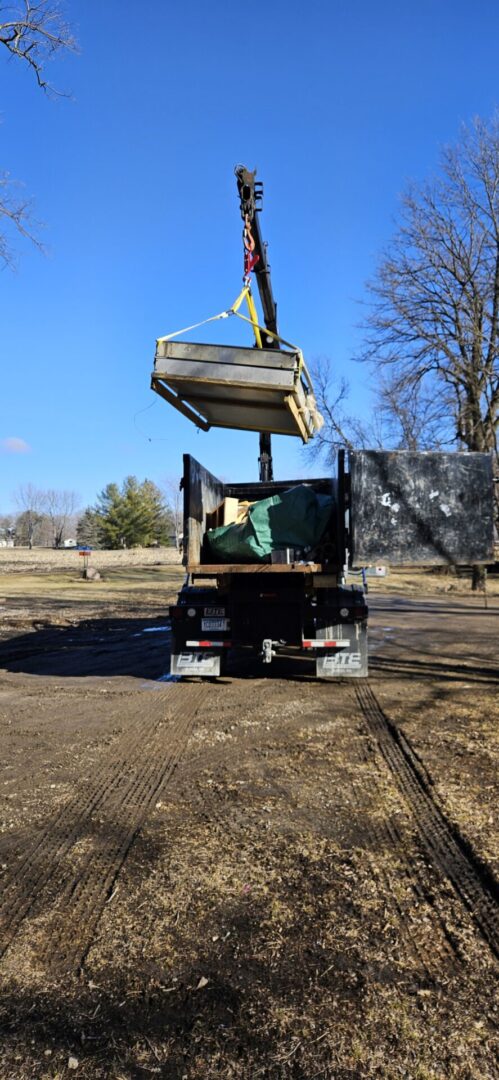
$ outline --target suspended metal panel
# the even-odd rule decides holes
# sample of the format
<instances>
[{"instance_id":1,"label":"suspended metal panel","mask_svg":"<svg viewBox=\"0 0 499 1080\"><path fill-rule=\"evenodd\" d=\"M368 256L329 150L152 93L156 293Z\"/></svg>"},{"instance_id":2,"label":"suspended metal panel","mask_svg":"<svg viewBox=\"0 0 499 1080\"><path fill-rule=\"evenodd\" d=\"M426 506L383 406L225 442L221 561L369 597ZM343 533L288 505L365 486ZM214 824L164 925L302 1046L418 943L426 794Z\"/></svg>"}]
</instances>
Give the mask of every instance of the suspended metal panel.
<instances>
[{"instance_id":1,"label":"suspended metal panel","mask_svg":"<svg viewBox=\"0 0 499 1080\"><path fill-rule=\"evenodd\" d=\"M320 428L323 422L316 408L314 396L302 374L299 354L276 349L257 349L175 342L159 342L152 377L152 388L205 431L211 426L299 436L305 444Z\"/></svg>"}]
</instances>

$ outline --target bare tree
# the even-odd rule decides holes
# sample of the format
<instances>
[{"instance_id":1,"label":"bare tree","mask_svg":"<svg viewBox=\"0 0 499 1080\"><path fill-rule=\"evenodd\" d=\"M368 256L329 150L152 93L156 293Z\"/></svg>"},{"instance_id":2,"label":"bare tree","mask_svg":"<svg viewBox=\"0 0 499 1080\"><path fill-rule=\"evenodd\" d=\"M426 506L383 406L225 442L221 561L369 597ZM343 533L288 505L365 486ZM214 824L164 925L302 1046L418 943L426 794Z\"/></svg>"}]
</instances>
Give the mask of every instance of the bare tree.
<instances>
[{"instance_id":1,"label":"bare tree","mask_svg":"<svg viewBox=\"0 0 499 1080\"><path fill-rule=\"evenodd\" d=\"M42 522L44 506L44 492L31 483L20 484L13 496L19 511L18 523L21 527L17 539L22 539L32 549L36 536L36 532Z\"/></svg>"},{"instance_id":2,"label":"bare tree","mask_svg":"<svg viewBox=\"0 0 499 1080\"><path fill-rule=\"evenodd\" d=\"M452 440L449 431L449 417L451 413L448 401L448 395L442 393L442 388L434 385L434 379L429 386L420 382L401 391L397 378L392 379L388 372L379 372L374 392L374 410L380 435L379 446L400 450L404 449L413 451L444 449Z\"/></svg>"},{"instance_id":3,"label":"bare tree","mask_svg":"<svg viewBox=\"0 0 499 1080\"><path fill-rule=\"evenodd\" d=\"M46 93L55 95L59 93L45 75L45 66L58 52L75 49L75 41L64 17L60 4L55 0L20 0L16 3L5 4L0 1L0 45L4 46L11 58L24 62L31 70L39 87ZM42 248L35 232L31 214L31 201L22 195L20 185L11 179L6 171L0 173L0 264L13 265L13 255L8 236L12 229Z\"/></svg>"},{"instance_id":4,"label":"bare tree","mask_svg":"<svg viewBox=\"0 0 499 1080\"><path fill-rule=\"evenodd\" d=\"M22 185L12 180L7 172L2 172L0 176L0 264L13 266L14 258L9 238L9 225L22 236L30 240L39 250L43 250L43 245L35 234L32 216L32 201L22 195Z\"/></svg>"},{"instance_id":5,"label":"bare tree","mask_svg":"<svg viewBox=\"0 0 499 1080\"><path fill-rule=\"evenodd\" d=\"M16 3L0 3L0 44L4 45L10 55L24 61L31 69L40 88L49 93L59 94L45 76L45 65L56 53L66 49L75 50L75 41L57 0L39 0L35 3L30 0L20 0Z\"/></svg>"},{"instance_id":6,"label":"bare tree","mask_svg":"<svg viewBox=\"0 0 499 1080\"><path fill-rule=\"evenodd\" d=\"M360 358L371 362L384 379L386 409L396 405L398 416L425 401L429 407L430 427L439 428L440 441L473 451L498 451L497 436L499 421L499 111L488 124L477 118L470 127L463 127L460 142L442 152L440 177L420 188L413 187L403 196L399 227L370 287L373 304L366 326L366 341ZM483 572L476 567L472 584L477 587L484 582ZM420 410L417 420L425 421Z\"/></svg>"},{"instance_id":7,"label":"bare tree","mask_svg":"<svg viewBox=\"0 0 499 1080\"><path fill-rule=\"evenodd\" d=\"M175 544L177 551L180 551L183 534L183 499L180 487L180 479L170 477L165 480L161 486L164 496L167 508L171 517L174 533Z\"/></svg>"},{"instance_id":8,"label":"bare tree","mask_svg":"<svg viewBox=\"0 0 499 1080\"><path fill-rule=\"evenodd\" d=\"M323 357L314 361L310 366L317 406L324 419L324 425L307 446L306 455L313 460L321 459L328 464L334 463L337 451L340 447L353 448L352 420L345 412L345 405L349 392L348 382L343 378L336 380L332 374L330 359Z\"/></svg>"},{"instance_id":9,"label":"bare tree","mask_svg":"<svg viewBox=\"0 0 499 1080\"><path fill-rule=\"evenodd\" d=\"M79 504L79 497L74 491L49 489L43 495L43 506L52 526L53 545L57 548L62 546L70 524L76 528L75 517Z\"/></svg>"},{"instance_id":10,"label":"bare tree","mask_svg":"<svg viewBox=\"0 0 499 1080\"><path fill-rule=\"evenodd\" d=\"M369 420L363 421L351 415L346 409L351 387L344 377L336 378L333 373L331 361L325 356L312 362L310 366L317 406L324 419L324 425L307 446L305 452L308 458L314 460L323 460L325 464L333 465L339 448L351 449L358 448L380 448L386 444L382 409L373 410Z\"/></svg>"},{"instance_id":11,"label":"bare tree","mask_svg":"<svg viewBox=\"0 0 499 1080\"><path fill-rule=\"evenodd\" d=\"M372 362L377 370L388 374L390 394L402 402L422 396L419 387L427 387L445 405L443 437L468 450L497 452L497 430L499 422L499 111L488 125L478 119L468 128L464 128L458 145L443 151L440 177L421 188L412 188L403 196L400 226L370 288L373 306L366 325L367 335L361 358Z\"/></svg>"}]
</instances>

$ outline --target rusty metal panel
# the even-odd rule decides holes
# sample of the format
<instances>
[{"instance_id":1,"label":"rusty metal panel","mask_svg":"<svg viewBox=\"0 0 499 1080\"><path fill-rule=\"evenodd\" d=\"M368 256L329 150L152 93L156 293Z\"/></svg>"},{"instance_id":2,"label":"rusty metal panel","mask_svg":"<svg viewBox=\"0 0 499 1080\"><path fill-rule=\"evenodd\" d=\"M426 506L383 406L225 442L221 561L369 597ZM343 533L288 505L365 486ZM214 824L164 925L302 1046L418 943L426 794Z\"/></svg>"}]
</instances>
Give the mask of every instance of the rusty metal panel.
<instances>
[{"instance_id":1,"label":"rusty metal panel","mask_svg":"<svg viewBox=\"0 0 499 1080\"><path fill-rule=\"evenodd\" d=\"M350 561L354 568L383 559L393 565L423 565L468 564L490 561L493 551L493 488L491 455L482 453L456 453L362 450L349 453L350 491Z\"/></svg>"}]
</instances>

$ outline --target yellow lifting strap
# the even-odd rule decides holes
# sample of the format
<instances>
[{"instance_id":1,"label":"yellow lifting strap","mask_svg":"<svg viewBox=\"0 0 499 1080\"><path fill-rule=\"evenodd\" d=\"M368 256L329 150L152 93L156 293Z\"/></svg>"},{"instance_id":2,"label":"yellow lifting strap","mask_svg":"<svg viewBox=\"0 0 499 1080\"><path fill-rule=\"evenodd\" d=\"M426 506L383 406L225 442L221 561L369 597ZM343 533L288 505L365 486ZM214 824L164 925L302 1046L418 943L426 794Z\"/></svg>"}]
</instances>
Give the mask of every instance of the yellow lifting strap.
<instances>
[{"instance_id":1,"label":"yellow lifting strap","mask_svg":"<svg viewBox=\"0 0 499 1080\"><path fill-rule=\"evenodd\" d=\"M260 328L258 324L258 318L256 308L249 284L245 284L238 297L230 310L231 314L235 314L242 318L246 318L239 313L239 308L244 300L246 301L250 317L248 321L251 323L258 349L262 349L262 342Z\"/></svg>"},{"instance_id":2,"label":"yellow lifting strap","mask_svg":"<svg viewBox=\"0 0 499 1080\"><path fill-rule=\"evenodd\" d=\"M290 348L298 354L298 375L303 374L311 390L313 389L311 378L305 363L302 351L296 346L280 336L259 324L256 307L249 283L245 283L240 293L233 304L232 307L216 315L203 320L197 323L157 339L157 345L161 344L174 338L208 323L234 315L252 326L258 349L262 349L262 335L269 337L273 340ZM244 301L246 301L250 317L243 315L239 309Z\"/></svg>"}]
</instances>

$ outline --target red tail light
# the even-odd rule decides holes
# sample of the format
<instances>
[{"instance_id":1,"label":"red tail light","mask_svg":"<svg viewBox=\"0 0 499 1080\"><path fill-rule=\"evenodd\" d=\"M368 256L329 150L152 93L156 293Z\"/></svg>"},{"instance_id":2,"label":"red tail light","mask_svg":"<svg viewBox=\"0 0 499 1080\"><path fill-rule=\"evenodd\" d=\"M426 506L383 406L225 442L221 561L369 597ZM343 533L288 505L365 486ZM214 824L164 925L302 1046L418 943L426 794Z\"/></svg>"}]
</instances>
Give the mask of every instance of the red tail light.
<instances>
[{"instance_id":1,"label":"red tail light","mask_svg":"<svg viewBox=\"0 0 499 1080\"><path fill-rule=\"evenodd\" d=\"M367 618L368 614L368 610L367 606L363 605L361 606L357 606L352 608L352 615L354 619L363 619Z\"/></svg>"}]
</instances>

